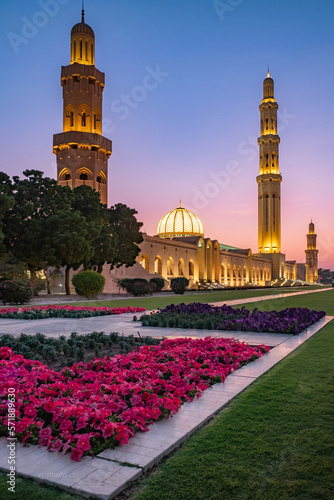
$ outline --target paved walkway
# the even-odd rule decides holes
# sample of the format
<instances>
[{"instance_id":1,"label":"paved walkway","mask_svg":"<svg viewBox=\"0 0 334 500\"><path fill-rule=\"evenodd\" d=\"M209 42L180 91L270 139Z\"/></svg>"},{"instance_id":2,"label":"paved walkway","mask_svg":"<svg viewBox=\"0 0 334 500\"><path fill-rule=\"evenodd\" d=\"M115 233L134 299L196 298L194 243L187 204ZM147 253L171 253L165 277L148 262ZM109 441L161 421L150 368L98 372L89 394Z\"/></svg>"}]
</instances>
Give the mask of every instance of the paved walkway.
<instances>
[{"instance_id":1,"label":"paved walkway","mask_svg":"<svg viewBox=\"0 0 334 500\"><path fill-rule=\"evenodd\" d=\"M114 332L122 333L126 336L133 335L150 336L158 338L164 337L173 338L183 337L198 338L203 338L209 335L213 337L234 337L254 345L261 343L272 346L278 345L291 336L284 334L260 334L252 332L229 332L187 329L161 328L143 327L140 321L133 322L133 314L123 314L121 315L104 316L78 319L53 318L38 320L22 320L0 319L0 334L10 334L14 336L18 336L22 333L33 335L38 332L50 337L57 337L61 335L68 337L73 332L80 334L87 334L94 331L107 333ZM285 293L273 295L231 300L223 302L215 302L214 305L236 305L280 298L287 298ZM287 297L327 291L325 290L312 290L313 291L290 292ZM140 317L142 313L136 313L136 317Z\"/></svg>"},{"instance_id":2,"label":"paved walkway","mask_svg":"<svg viewBox=\"0 0 334 500\"><path fill-rule=\"evenodd\" d=\"M80 332L96 330L113 331L120 328L126 335L140 331L140 335L166 335L170 338L183 336L202 337L206 335L228 337L234 336L253 344L262 343L275 347L261 358L241 368L227 377L224 383L219 383L204 392L199 400L184 404L173 418L151 424L149 432L138 432L127 444L114 449L105 450L94 457L83 457L80 462L73 462L69 456L58 453L48 453L44 447L31 446L25 447L20 443L15 443L16 474L32 478L37 481L57 486L73 494L107 500L114 498L147 471L178 447L237 395L334 318L327 316L298 335L257 334L242 332L227 332L154 328L144 328L132 320L132 315L117 316L76 320L53 319L29 321L1 320L1 328L9 329L16 323L16 332L28 325L31 333L36 332L36 321L39 326L38 331L54 336L68 330L73 331L72 327L68 328L67 323L80 327ZM8 460L9 449L5 438L0 438L0 470L9 472ZM255 301L252 299L242 299L242 303ZM260 298L269 301L273 296ZM103 328L95 328L98 323ZM99 323L103 319L105 323Z\"/></svg>"}]
</instances>

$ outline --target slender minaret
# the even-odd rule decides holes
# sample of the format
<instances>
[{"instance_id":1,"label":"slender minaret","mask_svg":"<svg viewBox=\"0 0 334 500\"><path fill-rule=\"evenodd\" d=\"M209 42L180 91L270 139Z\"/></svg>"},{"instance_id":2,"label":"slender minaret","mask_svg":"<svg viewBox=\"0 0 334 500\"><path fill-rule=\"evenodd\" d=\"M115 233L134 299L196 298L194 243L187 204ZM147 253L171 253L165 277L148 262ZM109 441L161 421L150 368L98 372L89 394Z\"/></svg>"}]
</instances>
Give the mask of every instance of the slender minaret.
<instances>
[{"instance_id":1,"label":"slender minaret","mask_svg":"<svg viewBox=\"0 0 334 500\"><path fill-rule=\"evenodd\" d=\"M278 105L274 97L274 82L270 75L268 69L268 73L263 83L263 98L259 107L261 118L261 134L258 140L260 157L259 160L259 175L257 176L258 190L258 243L259 253L281 253L281 220L280 197L280 184L282 180L282 176L279 172L279 147L280 139L277 133L277 113Z\"/></svg>"},{"instance_id":2,"label":"slender minaret","mask_svg":"<svg viewBox=\"0 0 334 500\"><path fill-rule=\"evenodd\" d=\"M102 136L102 96L106 76L95 67L95 36L92 28L85 23L84 14L84 9L82 9L81 22L75 25L71 31L71 55L70 64L61 68L61 85L63 89L63 132L53 136L53 151L57 158L57 180L60 185L67 185L72 188L85 184L99 191L102 203L107 204L108 160L111 154L112 144L110 140Z\"/></svg>"},{"instance_id":3,"label":"slender minaret","mask_svg":"<svg viewBox=\"0 0 334 500\"><path fill-rule=\"evenodd\" d=\"M307 235L307 250L305 250L306 258L306 263L310 270L314 270L314 282L316 282L318 277L318 251L316 247L316 242L317 234L315 234L315 229L314 224L311 219L311 223L309 225L309 231Z\"/></svg>"}]
</instances>

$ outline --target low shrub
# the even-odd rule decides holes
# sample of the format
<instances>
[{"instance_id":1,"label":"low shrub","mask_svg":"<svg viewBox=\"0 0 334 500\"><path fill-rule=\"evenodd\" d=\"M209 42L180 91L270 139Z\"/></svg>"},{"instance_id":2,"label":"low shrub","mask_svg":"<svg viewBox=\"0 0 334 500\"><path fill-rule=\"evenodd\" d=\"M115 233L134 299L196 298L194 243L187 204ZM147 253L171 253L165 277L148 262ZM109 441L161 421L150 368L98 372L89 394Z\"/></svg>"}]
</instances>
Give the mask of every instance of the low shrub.
<instances>
[{"instance_id":1,"label":"low shrub","mask_svg":"<svg viewBox=\"0 0 334 500\"><path fill-rule=\"evenodd\" d=\"M156 277L154 277L150 279L150 282L155 284L156 286L156 291L159 292L163 289L165 284L165 280L162 278Z\"/></svg>"},{"instance_id":2,"label":"low shrub","mask_svg":"<svg viewBox=\"0 0 334 500\"><path fill-rule=\"evenodd\" d=\"M150 295L157 290L157 286L155 282L151 281L150 282L145 279L139 278L133 279L122 279L118 280L118 285L129 293L135 296L141 296L145 295L150 294Z\"/></svg>"},{"instance_id":3,"label":"low shrub","mask_svg":"<svg viewBox=\"0 0 334 500\"><path fill-rule=\"evenodd\" d=\"M5 304L21 304L28 303L32 299L33 295L33 289L32 285L29 281L25 280L16 280L5 280L0 283L0 297L4 305Z\"/></svg>"},{"instance_id":4,"label":"low shrub","mask_svg":"<svg viewBox=\"0 0 334 500\"><path fill-rule=\"evenodd\" d=\"M87 270L78 273L74 275L72 279L72 283L75 288L76 293L89 299L97 297L103 290L105 283L105 278L100 274L94 271Z\"/></svg>"},{"instance_id":5,"label":"low shrub","mask_svg":"<svg viewBox=\"0 0 334 500\"><path fill-rule=\"evenodd\" d=\"M189 284L189 280L187 278L183 277L179 277L171 280L171 287L172 291L176 294L184 294Z\"/></svg>"}]
</instances>

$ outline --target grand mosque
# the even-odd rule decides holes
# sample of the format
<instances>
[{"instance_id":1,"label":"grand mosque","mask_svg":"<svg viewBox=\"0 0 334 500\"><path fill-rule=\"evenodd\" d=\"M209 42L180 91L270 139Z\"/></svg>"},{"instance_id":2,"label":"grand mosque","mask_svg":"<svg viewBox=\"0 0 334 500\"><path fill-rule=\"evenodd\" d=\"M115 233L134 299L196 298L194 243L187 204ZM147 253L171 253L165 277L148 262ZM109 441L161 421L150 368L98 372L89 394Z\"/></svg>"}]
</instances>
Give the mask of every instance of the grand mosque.
<instances>
[{"instance_id":1,"label":"grand mosque","mask_svg":"<svg viewBox=\"0 0 334 500\"><path fill-rule=\"evenodd\" d=\"M202 283L231 286L245 286L251 284L262 286L292 284L296 279L312 283L317 281L318 254L314 224L310 222L307 237L306 262L302 263L286 259L285 254L281 253L281 198L280 194L282 178L279 168L279 149L280 139L277 133L277 115L278 105L274 96L274 82L268 71L263 83L263 98L260 105L259 174L256 178L258 186L258 250L255 254L250 248L236 248L205 237L203 222L193 213L180 205L163 216L157 224L157 234L152 236L144 234L136 264L129 268L123 267L111 270L105 264L103 273L106 278L105 292L117 291L114 278L137 277L150 278L157 275L165 278L167 287L173 277L183 276L189 279L191 289ZM102 97L106 75L95 67L95 37L93 29L85 23L83 10L81 21L71 29L71 55L70 64L61 68L61 85L63 89L63 131L53 136L53 151L57 159L57 179L59 184L74 187L84 184L92 187L100 193L102 203L107 204L108 180L108 160L112 152L112 142L102 135Z\"/></svg>"}]
</instances>

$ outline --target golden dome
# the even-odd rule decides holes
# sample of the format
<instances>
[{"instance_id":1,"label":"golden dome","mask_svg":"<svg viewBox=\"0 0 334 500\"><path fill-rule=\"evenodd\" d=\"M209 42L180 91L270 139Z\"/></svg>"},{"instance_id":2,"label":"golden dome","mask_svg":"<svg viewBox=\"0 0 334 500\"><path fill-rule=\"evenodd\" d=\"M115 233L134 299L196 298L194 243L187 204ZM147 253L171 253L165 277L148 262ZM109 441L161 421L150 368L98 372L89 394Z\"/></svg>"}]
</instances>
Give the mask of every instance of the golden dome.
<instances>
[{"instance_id":1,"label":"golden dome","mask_svg":"<svg viewBox=\"0 0 334 500\"><path fill-rule=\"evenodd\" d=\"M157 231L157 235L163 238L185 237L196 236L204 236L204 231L202 222L196 215L182 207L180 201L180 206L168 213L163 217L161 219L158 225Z\"/></svg>"}]
</instances>

